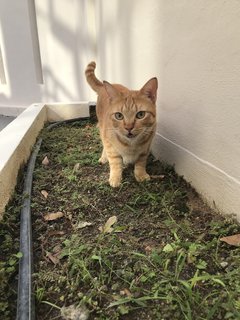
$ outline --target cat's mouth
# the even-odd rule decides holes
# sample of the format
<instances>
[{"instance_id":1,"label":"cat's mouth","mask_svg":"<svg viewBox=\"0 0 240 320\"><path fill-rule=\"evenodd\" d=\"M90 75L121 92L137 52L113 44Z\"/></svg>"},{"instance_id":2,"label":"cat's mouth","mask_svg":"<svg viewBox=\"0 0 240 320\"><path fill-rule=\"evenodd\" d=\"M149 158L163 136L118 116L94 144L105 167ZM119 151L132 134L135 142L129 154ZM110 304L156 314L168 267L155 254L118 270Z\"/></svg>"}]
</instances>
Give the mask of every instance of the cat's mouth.
<instances>
[{"instance_id":1,"label":"cat's mouth","mask_svg":"<svg viewBox=\"0 0 240 320\"><path fill-rule=\"evenodd\" d=\"M129 137L130 139L135 137L135 135L130 132L127 134L128 139Z\"/></svg>"}]
</instances>

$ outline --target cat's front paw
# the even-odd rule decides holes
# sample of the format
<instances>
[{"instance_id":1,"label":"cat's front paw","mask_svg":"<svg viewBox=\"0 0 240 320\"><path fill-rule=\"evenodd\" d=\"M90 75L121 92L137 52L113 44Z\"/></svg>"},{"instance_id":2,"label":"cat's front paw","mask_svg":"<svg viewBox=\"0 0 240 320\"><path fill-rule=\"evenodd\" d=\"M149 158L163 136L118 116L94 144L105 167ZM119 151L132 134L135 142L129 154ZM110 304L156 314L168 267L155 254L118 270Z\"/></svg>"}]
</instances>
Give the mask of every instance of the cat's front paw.
<instances>
[{"instance_id":1,"label":"cat's front paw","mask_svg":"<svg viewBox=\"0 0 240 320\"><path fill-rule=\"evenodd\" d=\"M139 182L147 181L151 179L150 178L149 174L145 173L143 174L135 174L135 179Z\"/></svg>"},{"instance_id":2,"label":"cat's front paw","mask_svg":"<svg viewBox=\"0 0 240 320\"><path fill-rule=\"evenodd\" d=\"M107 157L101 156L98 161L100 165L101 164L104 164L108 162L108 159L106 158Z\"/></svg>"},{"instance_id":3,"label":"cat's front paw","mask_svg":"<svg viewBox=\"0 0 240 320\"><path fill-rule=\"evenodd\" d=\"M120 186L121 182L121 178L119 177L110 177L109 179L109 183L111 187L115 188Z\"/></svg>"},{"instance_id":4,"label":"cat's front paw","mask_svg":"<svg viewBox=\"0 0 240 320\"><path fill-rule=\"evenodd\" d=\"M100 158L98 161L100 164L104 164L108 162L107 154L106 153L104 147Z\"/></svg>"}]
</instances>

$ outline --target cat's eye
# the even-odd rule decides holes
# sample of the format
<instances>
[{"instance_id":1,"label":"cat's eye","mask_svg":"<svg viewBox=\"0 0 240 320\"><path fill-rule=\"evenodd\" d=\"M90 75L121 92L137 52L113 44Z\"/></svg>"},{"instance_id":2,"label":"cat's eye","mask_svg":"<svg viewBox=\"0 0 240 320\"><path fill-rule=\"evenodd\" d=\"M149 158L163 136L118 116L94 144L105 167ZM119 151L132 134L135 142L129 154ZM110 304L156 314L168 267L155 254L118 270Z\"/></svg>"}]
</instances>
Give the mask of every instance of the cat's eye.
<instances>
[{"instance_id":1,"label":"cat's eye","mask_svg":"<svg viewBox=\"0 0 240 320\"><path fill-rule=\"evenodd\" d=\"M145 111L139 111L138 113L137 111L136 118L139 119L143 119L145 116Z\"/></svg>"},{"instance_id":2,"label":"cat's eye","mask_svg":"<svg viewBox=\"0 0 240 320\"><path fill-rule=\"evenodd\" d=\"M115 113L115 118L118 120L123 120L124 117L122 113L118 112Z\"/></svg>"}]
</instances>

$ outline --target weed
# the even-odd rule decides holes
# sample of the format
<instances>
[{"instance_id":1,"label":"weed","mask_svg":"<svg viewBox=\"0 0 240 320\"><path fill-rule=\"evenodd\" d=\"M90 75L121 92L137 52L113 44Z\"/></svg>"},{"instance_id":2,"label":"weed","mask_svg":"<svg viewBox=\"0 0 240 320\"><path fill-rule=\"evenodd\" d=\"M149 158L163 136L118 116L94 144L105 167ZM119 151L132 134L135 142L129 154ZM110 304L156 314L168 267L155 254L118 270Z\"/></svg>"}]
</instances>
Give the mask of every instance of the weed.
<instances>
[{"instance_id":1,"label":"weed","mask_svg":"<svg viewBox=\"0 0 240 320\"><path fill-rule=\"evenodd\" d=\"M18 266L18 262L22 255L19 251L19 218L21 199L16 193L13 198L12 202L7 206L6 211L3 218L0 222L0 290L0 307L1 317L4 319L9 320L14 318L16 311L17 278ZM21 189L21 182L19 185L19 193Z\"/></svg>"},{"instance_id":2,"label":"weed","mask_svg":"<svg viewBox=\"0 0 240 320\"><path fill-rule=\"evenodd\" d=\"M112 189L107 183L109 171L108 165L100 166L96 160L100 157L101 147L98 131L95 125L90 122L77 122L67 126L57 127L52 131L43 130L43 144L38 158L34 175L32 208L34 221L33 226L35 273L34 278L37 320L62 318L64 308L86 308L88 319L113 320L121 319L126 320L165 319L187 320L226 319L233 320L240 319L240 254L240 247L231 247L219 241L220 237L240 232L239 224L216 214L204 203L183 179L176 174L173 168L150 157L147 166L150 175L162 177L161 179L154 178L146 183L139 184L134 179L131 168L125 168L123 175L123 182L120 188ZM44 221L45 213L62 211L64 215L60 220ZM115 222L105 233L103 227L110 217L116 217ZM46 155L49 160L49 166L43 166L41 162ZM40 193L45 189L48 193L47 199ZM11 259L17 264L17 257L13 255ZM13 241L8 236L5 241Z\"/></svg>"}]
</instances>

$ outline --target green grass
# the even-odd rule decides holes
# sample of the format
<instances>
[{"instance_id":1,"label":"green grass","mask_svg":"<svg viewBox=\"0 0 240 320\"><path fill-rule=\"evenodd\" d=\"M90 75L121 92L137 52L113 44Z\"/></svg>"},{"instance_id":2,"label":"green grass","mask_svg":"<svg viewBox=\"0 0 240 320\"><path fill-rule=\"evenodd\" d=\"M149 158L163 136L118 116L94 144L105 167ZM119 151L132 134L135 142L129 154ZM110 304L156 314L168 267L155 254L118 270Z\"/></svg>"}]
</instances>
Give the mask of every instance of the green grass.
<instances>
[{"instance_id":1,"label":"green grass","mask_svg":"<svg viewBox=\"0 0 240 320\"><path fill-rule=\"evenodd\" d=\"M7 320L15 319L16 309L17 285L18 265L19 259L22 255L19 251L19 216L21 208L22 197L19 195L21 192L21 183L19 183L18 189L14 196L14 198L7 208L3 218L0 222L0 310L2 319Z\"/></svg>"},{"instance_id":2,"label":"green grass","mask_svg":"<svg viewBox=\"0 0 240 320\"><path fill-rule=\"evenodd\" d=\"M154 176L163 176L140 184L135 181L132 168L125 168L123 176L123 182L120 188L113 189L108 184L109 165L99 165L97 161L101 153L101 145L95 124L84 122L58 127L51 131L43 130L43 144L38 157L34 175L32 209L33 217L34 254L35 268L34 280L37 320L66 319L64 315L67 307L72 306L76 313L86 312L86 319L115 320L119 319L128 320L165 319L188 320L225 319L233 320L240 319L240 248L228 245L218 240L223 236L240 233L240 225L231 219L223 217L212 210L205 204L183 179L174 172L173 168L149 157L148 172ZM64 212L64 217L49 222L44 219L45 214L59 211ZM117 217L117 221L109 227L111 232L99 231L113 215ZM41 162L46 155L50 160L49 166L44 166ZM40 193L45 189L48 193L47 199Z\"/></svg>"}]
</instances>

